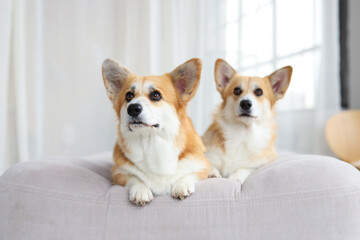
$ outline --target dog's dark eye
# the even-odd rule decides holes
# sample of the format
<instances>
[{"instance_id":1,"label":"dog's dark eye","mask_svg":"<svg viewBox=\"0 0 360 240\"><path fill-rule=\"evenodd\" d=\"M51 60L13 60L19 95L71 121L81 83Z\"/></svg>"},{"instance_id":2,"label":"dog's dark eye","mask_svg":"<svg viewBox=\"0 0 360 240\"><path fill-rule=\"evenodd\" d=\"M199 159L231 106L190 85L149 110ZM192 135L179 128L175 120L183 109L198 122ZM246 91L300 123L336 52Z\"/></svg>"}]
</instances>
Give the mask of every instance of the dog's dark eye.
<instances>
[{"instance_id":1,"label":"dog's dark eye","mask_svg":"<svg viewBox=\"0 0 360 240\"><path fill-rule=\"evenodd\" d=\"M126 101L129 102L134 98L134 94L131 92L127 92L126 95Z\"/></svg>"},{"instance_id":2,"label":"dog's dark eye","mask_svg":"<svg viewBox=\"0 0 360 240\"><path fill-rule=\"evenodd\" d=\"M254 91L254 92L256 96L261 96L263 93L262 89L259 88Z\"/></svg>"},{"instance_id":3,"label":"dog's dark eye","mask_svg":"<svg viewBox=\"0 0 360 240\"><path fill-rule=\"evenodd\" d=\"M240 95L242 92L243 91L239 88L235 88L234 91L235 96L236 95Z\"/></svg>"},{"instance_id":4,"label":"dog's dark eye","mask_svg":"<svg viewBox=\"0 0 360 240\"><path fill-rule=\"evenodd\" d=\"M161 96L159 92L157 91L155 91L150 94L150 99L154 101L159 101L161 98Z\"/></svg>"}]
</instances>

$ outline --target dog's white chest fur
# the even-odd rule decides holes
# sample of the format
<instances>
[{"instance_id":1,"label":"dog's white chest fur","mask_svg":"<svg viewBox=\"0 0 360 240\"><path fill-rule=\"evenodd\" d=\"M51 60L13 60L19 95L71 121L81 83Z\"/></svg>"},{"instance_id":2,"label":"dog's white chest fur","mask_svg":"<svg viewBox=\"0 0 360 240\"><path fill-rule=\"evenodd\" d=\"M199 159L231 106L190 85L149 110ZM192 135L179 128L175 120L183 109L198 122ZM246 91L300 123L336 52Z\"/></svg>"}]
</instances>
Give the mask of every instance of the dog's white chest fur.
<instances>
[{"instance_id":1,"label":"dog's white chest fur","mask_svg":"<svg viewBox=\"0 0 360 240\"><path fill-rule=\"evenodd\" d=\"M202 170L205 166L202 163L190 158L186 158L179 161L180 149L175 146L175 137L170 134L161 134L157 133L153 134L147 130L137 129L137 134L133 134L130 132L123 134L126 139L126 145L129 153L125 153L126 157L132 161L135 165L127 165L123 166L117 170L120 173L134 175L143 181L151 190L154 194L163 194L170 193L173 185L180 179L186 175ZM177 129L175 125L173 130Z\"/></svg>"},{"instance_id":2,"label":"dog's white chest fur","mask_svg":"<svg viewBox=\"0 0 360 240\"><path fill-rule=\"evenodd\" d=\"M163 138L159 136L153 136L137 140L138 144L134 141L129 141L127 146L132 153L126 155L135 165L128 165L123 167L118 171L128 174L137 176L140 179L150 188L153 193L160 194L170 193L173 185L180 179L186 175L202 170L205 166L201 163L192 159L186 159L178 160L180 154L179 149L175 147L174 142Z\"/></svg>"},{"instance_id":3,"label":"dog's white chest fur","mask_svg":"<svg viewBox=\"0 0 360 240\"><path fill-rule=\"evenodd\" d=\"M148 134L148 135L139 136L131 141L128 141L127 145L131 153L125 155L130 159L141 170L145 172L150 174L163 175L167 175L174 174L177 168L178 158L179 154L179 150L175 147L173 141L171 141L158 135L152 135Z\"/></svg>"},{"instance_id":4,"label":"dog's white chest fur","mask_svg":"<svg viewBox=\"0 0 360 240\"><path fill-rule=\"evenodd\" d=\"M213 165L221 172L222 176L227 177L236 170L240 168L248 168L253 169L257 168L266 162L266 159L259 157L265 148L269 146L272 135L272 129L265 125L254 123L250 126L221 122L221 126L223 127L223 132L225 140L224 144L225 148L225 153L219 148L210 147L208 150L207 155Z\"/></svg>"},{"instance_id":5,"label":"dog's white chest fur","mask_svg":"<svg viewBox=\"0 0 360 240\"><path fill-rule=\"evenodd\" d=\"M125 171L125 173L136 176L140 179L156 194L169 193L174 182L184 175L179 173L180 166L178 159L179 155L179 151L175 146L172 140L159 135L152 135L144 131L144 134L133 136L129 135L127 139L127 147L130 153L125 153L126 157L132 161L135 165L129 165L123 166L121 172Z\"/></svg>"}]
</instances>

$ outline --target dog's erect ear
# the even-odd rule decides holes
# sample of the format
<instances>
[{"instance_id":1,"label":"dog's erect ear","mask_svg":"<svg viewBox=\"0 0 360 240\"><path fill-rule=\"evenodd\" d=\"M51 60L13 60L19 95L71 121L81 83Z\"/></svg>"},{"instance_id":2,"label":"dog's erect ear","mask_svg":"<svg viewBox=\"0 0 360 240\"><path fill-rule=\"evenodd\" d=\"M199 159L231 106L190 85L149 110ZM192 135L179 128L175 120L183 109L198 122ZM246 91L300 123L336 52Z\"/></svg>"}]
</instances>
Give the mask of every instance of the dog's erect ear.
<instances>
[{"instance_id":1,"label":"dog's erect ear","mask_svg":"<svg viewBox=\"0 0 360 240\"><path fill-rule=\"evenodd\" d=\"M199 84L200 80L202 64L200 59L194 58L195 59L191 59L179 66L174 70L170 73L173 82L176 88L179 93L181 101L183 102L187 102L192 99L195 94Z\"/></svg>"},{"instance_id":2,"label":"dog's erect ear","mask_svg":"<svg viewBox=\"0 0 360 240\"><path fill-rule=\"evenodd\" d=\"M289 86L293 70L291 66L287 66L277 70L270 75L268 76L272 87L275 99L276 100L283 98L288 87Z\"/></svg>"},{"instance_id":3,"label":"dog's erect ear","mask_svg":"<svg viewBox=\"0 0 360 240\"><path fill-rule=\"evenodd\" d=\"M228 64L225 60L221 59L217 59L215 65L215 76L216 86L217 90L221 93L226 86L229 82L232 77L236 74L236 70L233 69L230 64Z\"/></svg>"},{"instance_id":4,"label":"dog's erect ear","mask_svg":"<svg viewBox=\"0 0 360 240\"><path fill-rule=\"evenodd\" d=\"M125 67L116 61L112 59L107 59L103 62L102 69L102 73L104 82L107 92L108 96L113 103L115 102L117 95L121 89L127 77L131 72Z\"/></svg>"}]
</instances>

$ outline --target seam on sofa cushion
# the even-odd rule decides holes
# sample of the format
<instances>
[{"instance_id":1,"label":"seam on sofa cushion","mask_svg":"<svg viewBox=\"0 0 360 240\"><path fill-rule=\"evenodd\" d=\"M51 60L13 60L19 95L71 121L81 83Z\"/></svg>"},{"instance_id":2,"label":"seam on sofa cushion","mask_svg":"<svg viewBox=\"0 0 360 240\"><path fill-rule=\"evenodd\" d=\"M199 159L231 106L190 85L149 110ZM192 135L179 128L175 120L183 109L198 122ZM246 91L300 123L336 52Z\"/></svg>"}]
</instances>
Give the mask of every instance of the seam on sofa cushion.
<instances>
[{"instance_id":1,"label":"seam on sofa cushion","mask_svg":"<svg viewBox=\"0 0 360 240\"><path fill-rule=\"evenodd\" d=\"M11 187L18 190L31 192L41 194L55 195L59 196L63 196L76 197L86 199L96 199L95 195L79 194L66 192L51 190L43 188L39 188L32 186L16 184L0 181L0 188L2 185L5 186ZM102 195L103 197L106 193L106 191L105 190L104 193ZM106 190L107 190L111 188L107 188Z\"/></svg>"},{"instance_id":2,"label":"seam on sofa cushion","mask_svg":"<svg viewBox=\"0 0 360 240\"><path fill-rule=\"evenodd\" d=\"M360 190L352 191L344 192L340 194L335 194L321 195L309 197L296 198L284 200L264 201L253 202L249 201L228 201L224 202L224 199L220 201L212 202L203 201L200 203L188 202L185 204L179 204L175 207L173 202L169 202L161 206L148 205L144 209L150 210L151 209L176 209L187 208L208 209L209 207L214 208L234 207L243 206L252 206L271 205L275 205L287 203L292 203L311 200L318 199L326 198L327 201L334 198L346 197L347 196L354 195L355 200L360 197ZM138 209L140 207L132 205L128 202L119 203L119 202L114 203L113 201L100 203L98 202L87 202L75 200L63 199L56 198L52 196L53 197L41 197L41 199L45 199L49 200L58 201L68 202L78 204L85 204L91 206L96 206L112 208L128 208L130 207ZM34 198L39 197L39 195L34 195ZM126 201L128 200L126 197ZM221 204L218 203L221 202Z\"/></svg>"},{"instance_id":3,"label":"seam on sofa cushion","mask_svg":"<svg viewBox=\"0 0 360 240\"><path fill-rule=\"evenodd\" d=\"M273 198L290 196L294 195L307 194L319 194L326 193L326 192L339 190L339 191L345 188L352 188L356 189L359 188L360 185L355 184L353 185L349 185L343 186L333 187L318 189L313 189L297 191L287 192L271 194L263 194L265 195L257 194L244 194L242 195L242 199L255 199L262 198L260 199L269 198Z\"/></svg>"},{"instance_id":4,"label":"seam on sofa cushion","mask_svg":"<svg viewBox=\"0 0 360 240\"><path fill-rule=\"evenodd\" d=\"M162 206L153 206L149 205L148 208L166 208L170 209L179 208L193 208L193 207L206 209L209 207L217 207L221 208L226 207L251 206L274 205L288 203L292 203L311 200L317 199L321 199L326 198L326 202L334 198L340 198L349 196L354 195L354 198L357 199L360 197L360 189L353 191L348 191L340 193L332 194L334 193L325 194L314 196L305 196L297 198L285 199L276 199L260 201L256 201L254 202L250 199L243 201L235 201L232 199L229 201L225 201L225 199L208 202L208 199L198 202L191 201L186 203L186 204L174 206L175 205L171 202L166 203ZM124 207L128 207L128 204L122 204L117 202L112 204L109 206L119 208ZM134 208L138 208L135 205Z\"/></svg>"},{"instance_id":5,"label":"seam on sofa cushion","mask_svg":"<svg viewBox=\"0 0 360 240\"><path fill-rule=\"evenodd\" d=\"M88 168L82 165L84 163L88 163L100 166L103 166L99 164L99 163L81 158L79 159L69 158L61 159L64 157L48 157L50 158L39 159L34 161L14 164L14 167L19 167L19 165L32 164L47 164L51 165L54 164L58 164L62 166L69 167L73 169L76 169L99 176L105 180L105 181L109 182L109 179L91 168ZM107 168L109 173L111 178L111 167ZM73 161L68 161L70 160L75 160ZM3 174L5 175L7 171ZM110 182L112 181L111 179Z\"/></svg>"},{"instance_id":6,"label":"seam on sofa cushion","mask_svg":"<svg viewBox=\"0 0 360 240\"><path fill-rule=\"evenodd\" d=\"M347 188L352 188L356 189L360 187L357 183L353 185L348 185L342 186L332 187L317 189L313 189L297 191L288 192L272 194L266 194L262 195L256 194L242 194L242 198L226 198L229 199L235 200L248 199L253 199L255 200L261 198L261 199L270 198L284 197L288 196L304 194L321 194L326 193L332 191L341 190ZM47 192L50 196L54 194L59 196L64 195L82 198L87 199L95 199L97 198L93 195L79 194L59 191L51 190L43 188L39 188L32 186L22 185L4 182L0 181L0 185L6 185L26 191L30 191L36 193L42 194ZM107 195L113 185L106 189L102 195L103 196ZM194 201L203 201L201 200L191 200ZM223 198L218 199L213 200L222 200ZM167 200L162 200L165 201Z\"/></svg>"},{"instance_id":7,"label":"seam on sofa cushion","mask_svg":"<svg viewBox=\"0 0 360 240\"><path fill-rule=\"evenodd\" d=\"M277 198L263 198L265 199L257 198L258 199L248 198L240 199L240 201L237 201L231 198L203 199L199 200L191 200L186 202L186 205L181 206L183 207L197 205L195 206L204 205L209 206L218 204L218 202L224 202L234 204L243 204L247 205L273 203L290 202L294 202L302 200L313 199L325 197L337 197L353 193L357 194L360 193L360 184L355 186L346 186L342 187L342 192L339 188L331 190L339 190L336 192L331 191L326 191L320 192L317 195L295 196L299 194L293 194L291 198L286 198L286 199L275 197ZM31 193L35 193L34 197L39 197L51 200L66 201L76 203L83 203L85 202L90 205L98 205L105 206L110 204L111 208L113 206L129 206L127 197L123 200L127 202L115 201L120 199L115 199L107 198L107 200L100 200L95 198L91 198L92 202L88 202L89 198L83 197L79 195L72 195L77 198L69 198L71 194L64 195L68 198L61 198L57 197L53 194L50 195L43 192L32 189L16 188L9 188L1 185L7 185L5 184L0 184L0 188L4 188L16 191ZM173 201L166 200L168 201L157 201L166 205L173 204Z\"/></svg>"},{"instance_id":8,"label":"seam on sofa cushion","mask_svg":"<svg viewBox=\"0 0 360 240\"><path fill-rule=\"evenodd\" d=\"M276 162L276 161L268 165L263 166L265 167L260 168L248 177L248 179L249 179L263 172L265 172L272 168L276 166L285 164L290 162L303 161L310 161L322 159L320 160L323 161L325 160L323 159L326 158L331 161L336 162L334 161L338 162L343 165L349 165L349 168L351 165L340 160L333 158L323 156L325 157L323 158L313 158L301 159L295 158L297 159L289 159ZM312 155L308 155L306 156L310 156ZM360 176L359 174L359 178L360 180ZM353 169L356 170L356 168Z\"/></svg>"}]
</instances>

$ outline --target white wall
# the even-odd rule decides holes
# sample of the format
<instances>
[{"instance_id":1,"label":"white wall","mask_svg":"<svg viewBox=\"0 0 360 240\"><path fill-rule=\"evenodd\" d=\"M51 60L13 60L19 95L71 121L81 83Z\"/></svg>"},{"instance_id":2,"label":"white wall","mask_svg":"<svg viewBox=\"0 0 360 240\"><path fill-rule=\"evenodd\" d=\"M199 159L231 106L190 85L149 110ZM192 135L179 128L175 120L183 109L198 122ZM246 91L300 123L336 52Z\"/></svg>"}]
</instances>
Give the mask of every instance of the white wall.
<instances>
[{"instance_id":1,"label":"white wall","mask_svg":"<svg viewBox=\"0 0 360 240\"><path fill-rule=\"evenodd\" d=\"M349 70L349 96L350 94L349 103L349 107L352 109L360 109L360 27L359 25L360 21L360 17L359 13L360 9L360 0L349 0L348 11L349 16L348 17L348 38Z\"/></svg>"}]
</instances>

